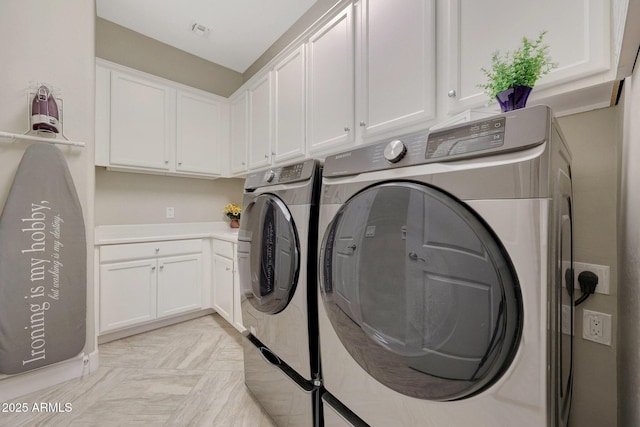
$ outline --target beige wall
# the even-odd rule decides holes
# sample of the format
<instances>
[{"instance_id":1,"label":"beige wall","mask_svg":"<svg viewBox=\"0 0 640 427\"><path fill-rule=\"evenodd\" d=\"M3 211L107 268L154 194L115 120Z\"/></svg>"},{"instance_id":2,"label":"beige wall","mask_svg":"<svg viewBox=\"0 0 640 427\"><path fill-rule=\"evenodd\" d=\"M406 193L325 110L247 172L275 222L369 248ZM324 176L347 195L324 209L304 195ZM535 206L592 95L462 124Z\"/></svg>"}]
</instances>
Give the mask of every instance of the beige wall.
<instances>
[{"instance_id":1,"label":"beige wall","mask_svg":"<svg viewBox=\"0 0 640 427\"><path fill-rule=\"evenodd\" d=\"M134 224L177 222L219 221L225 219L222 213L224 205L231 202L241 203L243 179L227 179L211 180L117 172L109 172L102 168L96 168L96 181L95 220L97 225ZM242 83L242 74L179 50L103 19L96 18L96 56L120 64L196 88L227 97L233 93ZM175 219L166 219L165 207L175 207Z\"/></svg>"},{"instance_id":2,"label":"beige wall","mask_svg":"<svg viewBox=\"0 0 640 427\"><path fill-rule=\"evenodd\" d=\"M86 143L86 148L61 148L69 167L83 210L87 232L88 257L87 298L87 341L84 352L89 353L95 350L95 341L93 299L93 237L94 153L94 101L95 72L94 49L94 2L83 0L48 1L34 0L3 0L0 10L0 51L3 55L0 70L0 131L22 134L28 130L27 93L30 81L46 82L60 89L64 107L63 125L65 135L70 139ZM0 144L0 207L3 207L20 160L29 142L10 143L5 141ZM48 368L44 368L35 374L45 378Z\"/></svg>"},{"instance_id":3,"label":"beige wall","mask_svg":"<svg viewBox=\"0 0 640 427\"><path fill-rule=\"evenodd\" d=\"M172 47L153 39L101 18L96 18L96 38L95 49L97 57L104 59L161 77L225 97L229 97L243 82L242 74L217 64L213 63Z\"/></svg>"},{"instance_id":4,"label":"beige wall","mask_svg":"<svg viewBox=\"0 0 640 427\"><path fill-rule=\"evenodd\" d=\"M640 166L640 93L640 73L637 66L633 76L625 80L623 138L620 159L620 189L618 233L619 239L619 268L620 269L618 311L621 320L618 332L618 393L619 399L618 412L619 426L640 426L640 420Z\"/></svg>"},{"instance_id":5,"label":"beige wall","mask_svg":"<svg viewBox=\"0 0 640 427\"><path fill-rule=\"evenodd\" d=\"M571 427L584 427L616 426L616 350L617 346L616 331L618 322L617 307L618 293L616 221L617 216L618 151L620 136L618 115L620 111L615 107L560 118L559 123L572 152L572 159L574 206L574 261L610 266L611 295L594 294L575 311L574 366L574 391L571 414ZM613 334L611 347L581 339L583 309L613 314Z\"/></svg>"},{"instance_id":6,"label":"beige wall","mask_svg":"<svg viewBox=\"0 0 640 427\"><path fill-rule=\"evenodd\" d=\"M96 168L96 186L95 219L96 225L147 224L178 222L222 221L227 219L223 213L224 206L229 203L242 203L244 179L227 179L211 180L161 176L107 171L103 168ZM175 207L175 219L166 219L166 207Z\"/></svg>"}]
</instances>

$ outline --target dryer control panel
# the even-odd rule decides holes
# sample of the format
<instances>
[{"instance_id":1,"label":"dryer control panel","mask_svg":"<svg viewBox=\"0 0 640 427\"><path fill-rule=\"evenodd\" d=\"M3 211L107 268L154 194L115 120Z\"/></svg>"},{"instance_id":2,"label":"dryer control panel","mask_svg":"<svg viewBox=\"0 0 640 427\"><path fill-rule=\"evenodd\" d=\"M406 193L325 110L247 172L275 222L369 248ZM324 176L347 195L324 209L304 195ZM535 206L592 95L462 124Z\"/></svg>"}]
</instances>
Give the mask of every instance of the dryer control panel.
<instances>
[{"instance_id":1,"label":"dryer control panel","mask_svg":"<svg viewBox=\"0 0 640 427\"><path fill-rule=\"evenodd\" d=\"M399 136L327 157L323 169L323 176L342 176L371 171L431 163L441 163L466 160L529 148L544 143L549 136L551 111L547 106L536 106L529 108L518 110L432 132L425 130Z\"/></svg>"}]
</instances>

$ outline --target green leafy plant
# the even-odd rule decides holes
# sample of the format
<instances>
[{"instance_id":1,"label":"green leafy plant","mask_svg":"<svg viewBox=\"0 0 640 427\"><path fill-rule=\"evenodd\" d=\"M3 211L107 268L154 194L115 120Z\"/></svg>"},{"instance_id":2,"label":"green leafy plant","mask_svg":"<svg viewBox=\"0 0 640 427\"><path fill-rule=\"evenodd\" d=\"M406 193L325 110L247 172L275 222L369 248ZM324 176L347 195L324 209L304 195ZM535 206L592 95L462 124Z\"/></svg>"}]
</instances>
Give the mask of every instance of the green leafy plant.
<instances>
[{"instance_id":1,"label":"green leafy plant","mask_svg":"<svg viewBox=\"0 0 640 427\"><path fill-rule=\"evenodd\" d=\"M486 84L477 85L493 100L498 93L504 90L518 86L528 86L533 87L536 81L542 76L549 73L554 66L548 53L549 46L543 43L543 38L547 32L543 30L536 40L532 41L523 36L522 46L512 52L508 52L502 57L499 52L495 52L492 56L492 62L491 69L481 68L488 80Z\"/></svg>"}]
</instances>

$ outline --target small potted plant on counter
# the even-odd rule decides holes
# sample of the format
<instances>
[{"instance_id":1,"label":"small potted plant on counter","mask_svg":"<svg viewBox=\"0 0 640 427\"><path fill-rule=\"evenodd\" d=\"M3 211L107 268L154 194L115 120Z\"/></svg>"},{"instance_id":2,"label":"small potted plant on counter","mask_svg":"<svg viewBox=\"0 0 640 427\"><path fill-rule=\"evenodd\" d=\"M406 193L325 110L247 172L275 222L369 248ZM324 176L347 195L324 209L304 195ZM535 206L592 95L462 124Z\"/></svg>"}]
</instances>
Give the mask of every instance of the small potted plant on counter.
<instances>
[{"instance_id":1,"label":"small potted plant on counter","mask_svg":"<svg viewBox=\"0 0 640 427\"><path fill-rule=\"evenodd\" d=\"M224 211L225 215L231 220L230 225L231 228L239 228L239 221L241 216L242 208L240 205L232 203L225 206Z\"/></svg>"},{"instance_id":2,"label":"small potted plant on counter","mask_svg":"<svg viewBox=\"0 0 640 427\"><path fill-rule=\"evenodd\" d=\"M542 31L536 40L532 41L523 36L521 47L512 52L508 52L502 57L499 52L495 52L492 57L492 63L490 71L485 68L481 69L488 79L487 83L479 85L491 99L496 98L503 112L525 107L527 99L536 81L542 76L549 73L554 66L548 54L549 46L542 42L547 31Z\"/></svg>"}]
</instances>

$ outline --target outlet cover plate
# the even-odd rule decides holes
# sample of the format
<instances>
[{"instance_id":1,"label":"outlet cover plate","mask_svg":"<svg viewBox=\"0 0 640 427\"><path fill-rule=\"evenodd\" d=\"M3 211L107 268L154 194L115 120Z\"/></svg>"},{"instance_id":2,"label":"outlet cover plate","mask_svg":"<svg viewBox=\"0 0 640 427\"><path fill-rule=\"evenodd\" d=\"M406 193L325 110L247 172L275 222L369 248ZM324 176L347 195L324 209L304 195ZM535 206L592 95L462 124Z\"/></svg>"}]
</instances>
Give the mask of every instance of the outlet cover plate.
<instances>
[{"instance_id":1,"label":"outlet cover plate","mask_svg":"<svg viewBox=\"0 0 640 427\"><path fill-rule=\"evenodd\" d=\"M578 262L573 262L574 272L574 288L580 290L580 285L578 279L579 274L584 271L591 271L598 276L598 283L595 290L595 293L610 295L610 267L608 266L593 264ZM563 272L568 268L568 263L563 263ZM579 292L576 297L576 298L580 296Z\"/></svg>"},{"instance_id":2,"label":"outlet cover plate","mask_svg":"<svg viewBox=\"0 0 640 427\"><path fill-rule=\"evenodd\" d=\"M592 341L609 346L611 345L612 323L612 315L584 309L583 312L583 339Z\"/></svg>"}]
</instances>

